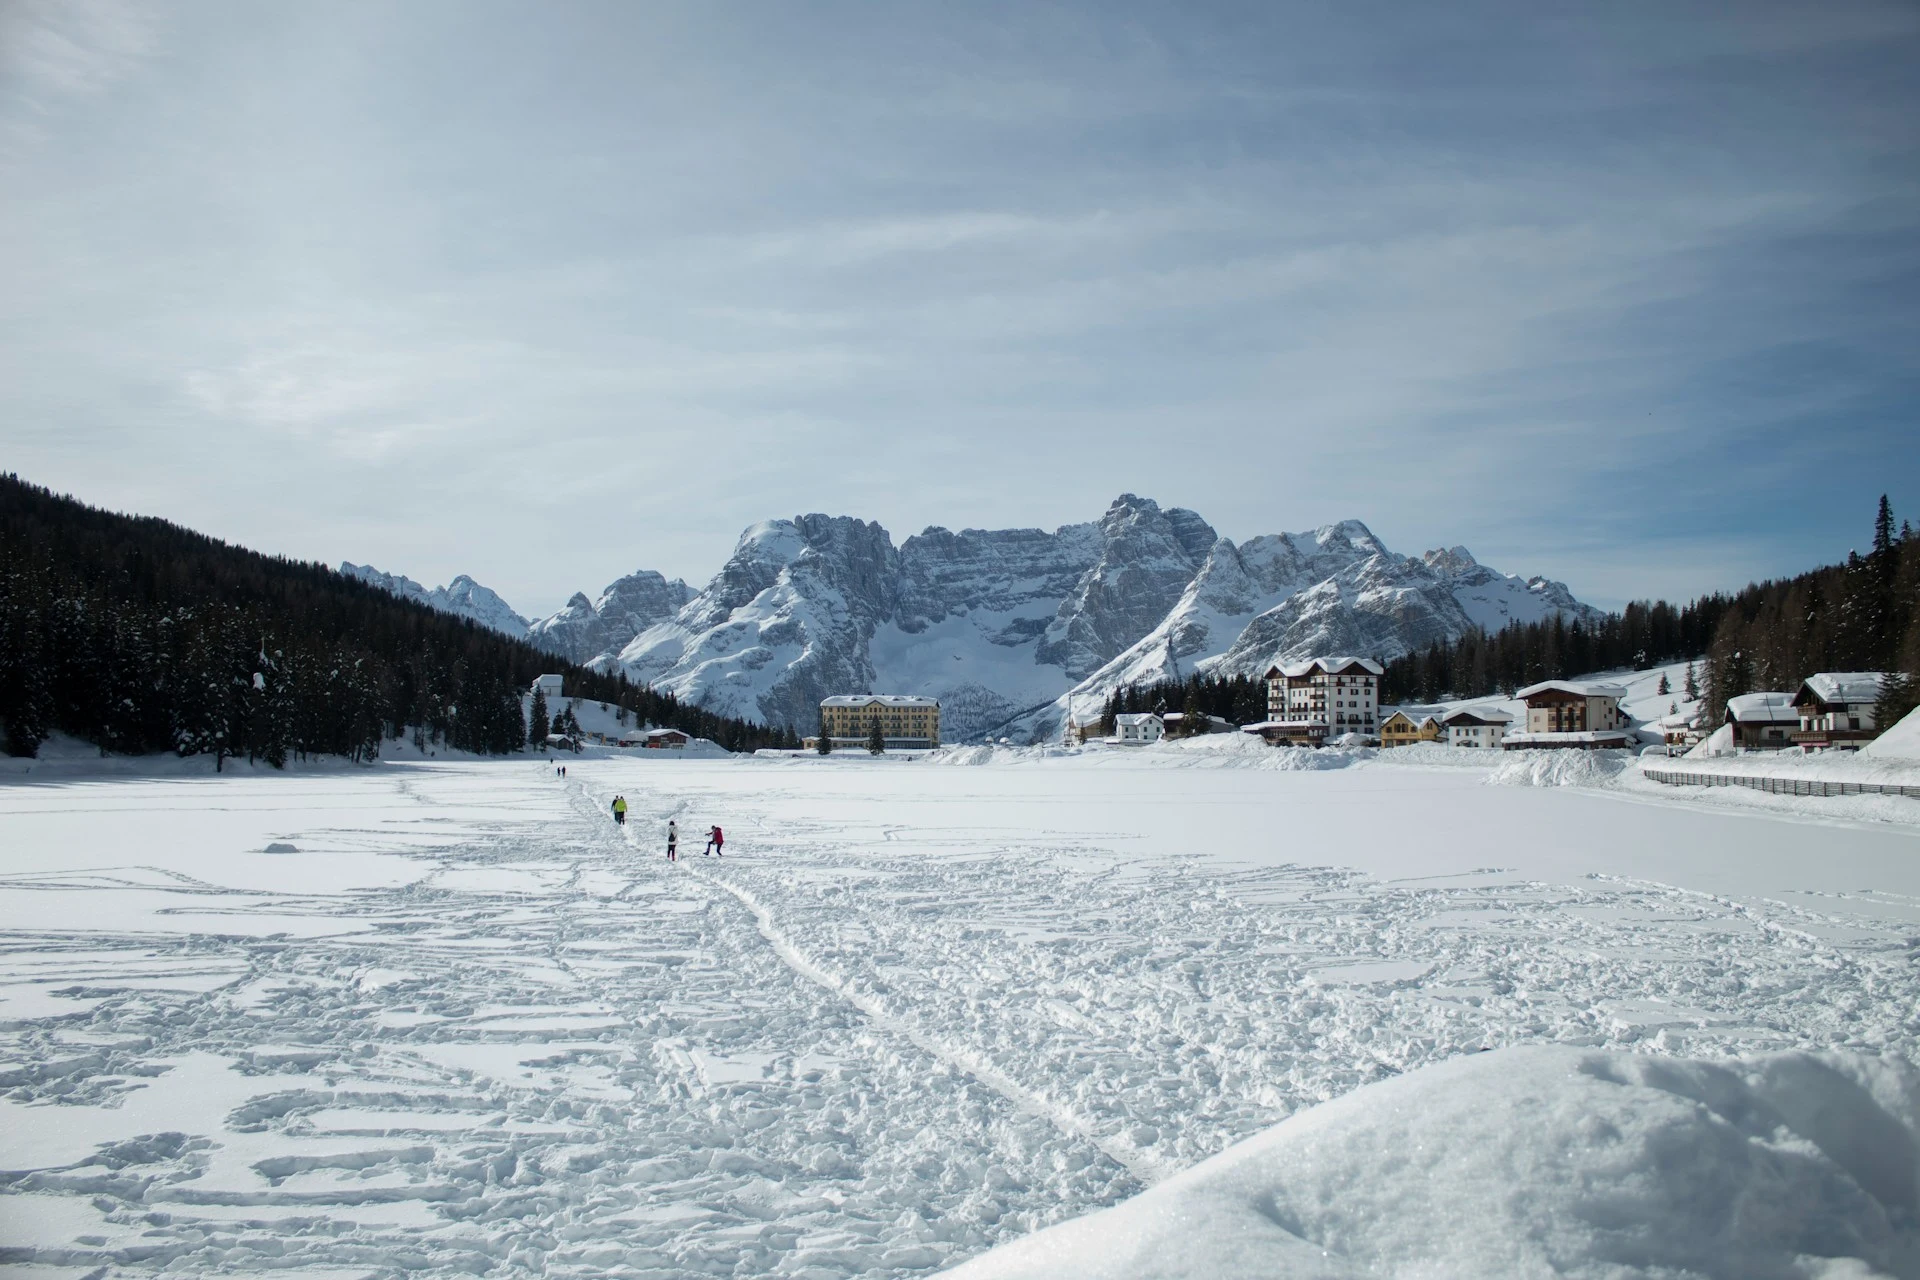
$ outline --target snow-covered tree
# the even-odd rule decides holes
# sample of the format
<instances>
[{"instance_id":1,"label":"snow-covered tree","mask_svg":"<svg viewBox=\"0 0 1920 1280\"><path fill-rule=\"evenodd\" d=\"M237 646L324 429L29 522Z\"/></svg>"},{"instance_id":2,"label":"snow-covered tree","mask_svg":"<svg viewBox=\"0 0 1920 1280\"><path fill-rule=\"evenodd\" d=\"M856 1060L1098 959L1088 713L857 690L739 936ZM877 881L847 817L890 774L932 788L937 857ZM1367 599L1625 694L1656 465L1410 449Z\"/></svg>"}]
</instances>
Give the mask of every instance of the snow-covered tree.
<instances>
[{"instance_id":1,"label":"snow-covered tree","mask_svg":"<svg viewBox=\"0 0 1920 1280\"><path fill-rule=\"evenodd\" d=\"M1664 671L1660 678L1657 689L1657 693L1661 695L1668 695L1671 691L1670 681Z\"/></svg>"},{"instance_id":2,"label":"snow-covered tree","mask_svg":"<svg viewBox=\"0 0 1920 1280\"><path fill-rule=\"evenodd\" d=\"M1911 713L1920 702L1920 685L1904 671L1890 671L1883 674L1873 714L1875 726L1883 732Z\"/></svg>"}]
</instances>

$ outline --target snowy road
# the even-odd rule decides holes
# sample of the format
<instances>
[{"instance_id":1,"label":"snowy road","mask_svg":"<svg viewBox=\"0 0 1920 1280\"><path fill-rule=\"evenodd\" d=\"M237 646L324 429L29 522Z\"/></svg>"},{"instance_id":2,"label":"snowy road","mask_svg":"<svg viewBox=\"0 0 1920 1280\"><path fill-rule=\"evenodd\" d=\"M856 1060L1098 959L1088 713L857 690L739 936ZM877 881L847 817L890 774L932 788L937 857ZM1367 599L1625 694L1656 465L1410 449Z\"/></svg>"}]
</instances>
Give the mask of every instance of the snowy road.
<instances>
[{"instance_id":1,"label":"snowy road","mask_svg":"<svg viewBox=\"0 0 1920 1280\"><path fill-rule=\"evenodd\" d=\"M147 1275L166 1268L249 1274L849 1275L923 1273L1039 1225L1110 1203L1300 1108L1409 1068L1491 1045L1540 1040L1693 1052L1842 1043L1920 1055L1920 841L1910 829L1791 822L1578 792L1486 787L1470 772L1376 767L1326 775L1044 765L953 770L891 762L633 762L579 762L564 785L538 764L390 765L369 773L0 787L8 865L1 897L0 1258L36 1276ZM670 815L689 833L721 821L732 856L666 865L652 845ZM625 834L604 817L616 789L634 805ZM1357 846L1336 858L1325 841L1346 830Z\"/></svg>"}]
</instances>

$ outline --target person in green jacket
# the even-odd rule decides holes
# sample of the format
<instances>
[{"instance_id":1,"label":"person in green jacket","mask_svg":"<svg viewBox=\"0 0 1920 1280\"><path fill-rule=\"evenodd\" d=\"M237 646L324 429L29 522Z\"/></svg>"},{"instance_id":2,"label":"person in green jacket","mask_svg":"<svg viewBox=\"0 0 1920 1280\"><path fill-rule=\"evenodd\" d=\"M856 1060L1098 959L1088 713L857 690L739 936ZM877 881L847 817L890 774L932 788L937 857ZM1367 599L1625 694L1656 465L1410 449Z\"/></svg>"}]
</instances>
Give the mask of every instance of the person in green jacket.
<instances>
[{"instance_id":1,"label":"person in green jacket","mask_svg":"<svg viewBox=\"0 0 1920 1280\"><path fill-rule=\"evenodd\" d=\"M612 811L616 825L624 825L628 808L628 804L623 795L617 795L612 802Z\"/></svg>"}]
</instances>

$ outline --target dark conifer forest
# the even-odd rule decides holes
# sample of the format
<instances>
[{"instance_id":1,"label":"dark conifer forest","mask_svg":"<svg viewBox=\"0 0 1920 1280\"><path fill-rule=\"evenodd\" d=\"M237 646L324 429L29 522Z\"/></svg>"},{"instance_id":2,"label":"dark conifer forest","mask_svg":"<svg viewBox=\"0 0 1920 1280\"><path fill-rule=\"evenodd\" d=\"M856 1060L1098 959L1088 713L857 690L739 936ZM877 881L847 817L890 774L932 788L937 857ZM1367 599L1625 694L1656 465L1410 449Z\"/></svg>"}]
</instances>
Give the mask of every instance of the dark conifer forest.
<instances>
[{"instance_id":1,"label":"dark conifer forest","mask_svg":"<svg viewBox=\"0 0 1920 1280\"><path fill-rule=\"evenodd\" d=\"M1761 689L1793 692L1807 675L1821 671L1876 671L1896 673L1876 722L1886 725L1913 708L1920 684L1898 678L1920 672L1920 539L1906 523L1896 529L1889 501L1881 497L1868 553L1793 577L1753 584L1737 592L1708 594L1679 607L1667 602L1635 602L1590 624L1563 618L1513 624L1495 633L1470 632L1455 643L1438 643L1386 663L1381 704L1418 703L1506 694L1532 683L1618 669L1641 669L1697 657L1709 725L1720 722L1728 698ZM1114 714L1154 710L1205 712L1241 725L1266 718L1265 684L1252 678L1196 676L1119 690L1109 700L1104 719L1109 734Z\"/></svg>"},{"instance_id":2,"label":"dark conifer forest","mask_svg":"<svg viewBox=\"0 0 1920 1280\"><path fill-rule=\"evenodd\" d=\"M530 735L520 698L540 672L562 671L567 696L623 706L642 724L674 727L737 751L799 745L793 733L706 713L618 676L570 666L532 646L341 575L326 566L262 555L162 521L98 510L10 475L0 475L0 717L9 754L31 756L56 729L118 754L170 752L263 760L272 765L316 754L370 761L386 739L405 737L476 753L503 754L523 748Z\"/></svg>"}]
</instances>

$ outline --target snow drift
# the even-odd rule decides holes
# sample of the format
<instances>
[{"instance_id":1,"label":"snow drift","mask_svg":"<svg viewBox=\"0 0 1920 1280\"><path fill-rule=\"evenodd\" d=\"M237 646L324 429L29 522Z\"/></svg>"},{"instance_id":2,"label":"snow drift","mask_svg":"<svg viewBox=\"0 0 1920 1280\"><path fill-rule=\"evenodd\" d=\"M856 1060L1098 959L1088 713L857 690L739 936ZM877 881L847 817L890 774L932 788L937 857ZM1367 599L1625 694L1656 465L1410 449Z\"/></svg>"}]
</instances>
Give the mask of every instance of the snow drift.
<instances>
[{"instance_id":1,"label":"snow drift","mask_svg":"<svg viewBox=\"0 0 1920 1280\"><path fill-rule=\"evenodd\" d=\"M1849 1278L1920 1275L1920 1072L1903 1061L1850 1054L1785 1053L1712 1063L1540 1045L1460 1058L1365 1088L1301 1113L1119 1206L1048 1229L990 1252L948 1274L968 1280L1119 1280L1124 1277L1209 1280L1402 1276Z\"/></svg>"},{"instance_id":2,"label":"snow drift","mask_svg":"<svg viewBox=\"0 0 1920 1280\"><path fill-rule=\"evenodd\" d=\"M1490 784L1546 787L1569 786L1603 787L1612 785L1632 765L1633 757L1627 750L1605 750L1546 749L1504 752L1488 778Z\"/></svg>"},{"instance_id":3,"label":"snow drift","mask_svg":"<svg viewBox=\"0 0 1920 1280\"><path fill-rule=\"evenodd\" d=\"M1864 755L1877 758L1920 761L1920 710L1915 710L1901 719L1862 749Z\"/></svg>"}]
</instances>

